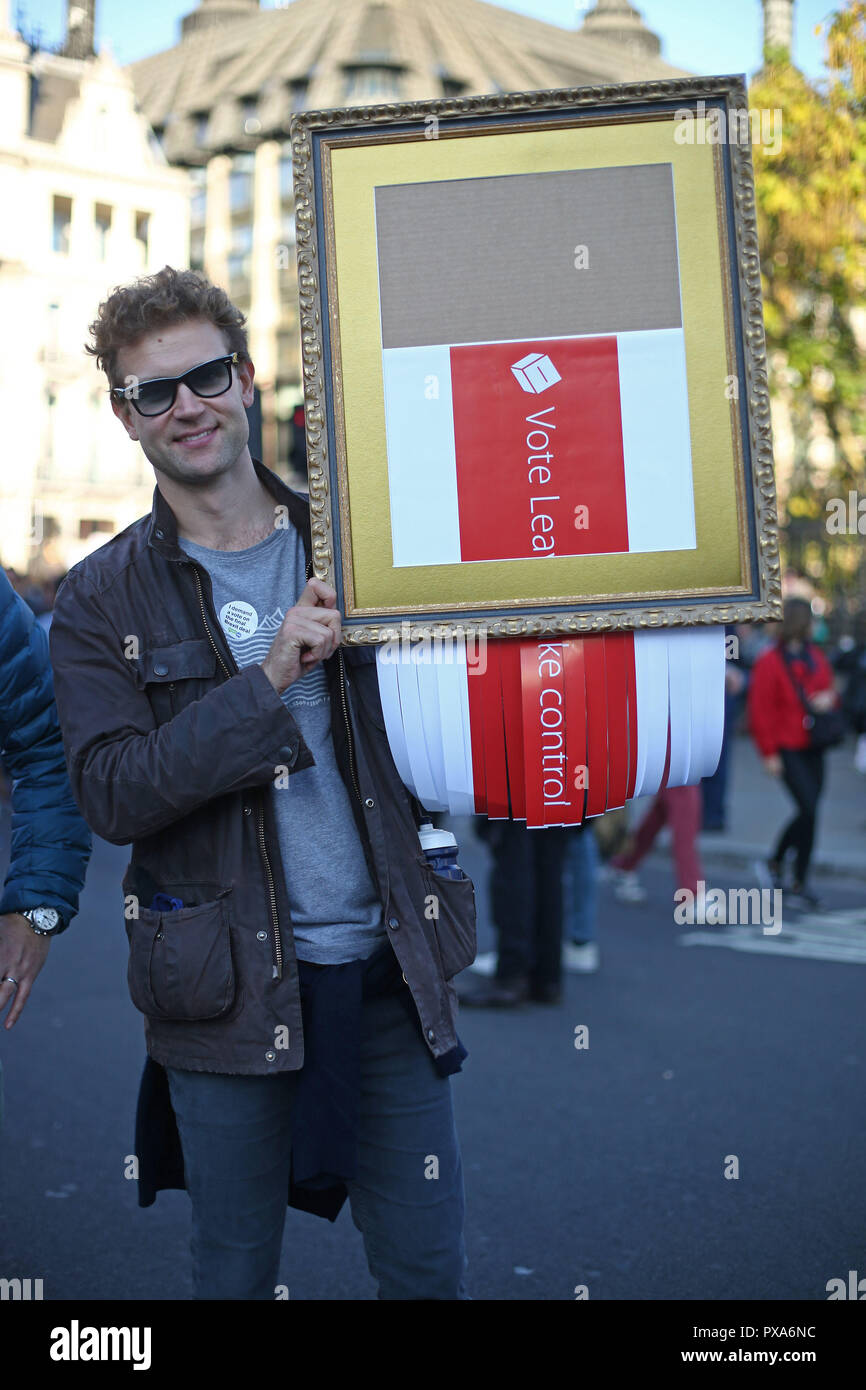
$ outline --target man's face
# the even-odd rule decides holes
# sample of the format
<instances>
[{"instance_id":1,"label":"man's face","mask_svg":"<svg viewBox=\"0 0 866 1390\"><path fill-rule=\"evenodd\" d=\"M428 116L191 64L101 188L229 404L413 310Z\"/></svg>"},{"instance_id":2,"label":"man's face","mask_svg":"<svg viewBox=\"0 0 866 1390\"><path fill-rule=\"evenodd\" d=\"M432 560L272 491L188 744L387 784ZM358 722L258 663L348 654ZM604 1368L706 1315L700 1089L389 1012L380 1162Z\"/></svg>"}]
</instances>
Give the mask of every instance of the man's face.
<instances>
[{"instance_id":1,"label":"man's face","mask_svg":"<svg viewBox=\"0 0 866 1390\"><path fill-rule=\"evenodd\" d=\"M199 398L186 383L179 383L173 406L161 415L142 417L129 401L112 400L113 409L131 438L140 442L144 453L154 468L173 480L188 486L202 486L232 469L247 446L249 433L245 409L253 403L253 364L240 363L232 367L232 385L219 397ZM155 330L118 353L118 369L122 382L134 377L140 382L159 377L176 377L197 365L228 354L222 332L208 320L193 320Z\"/></svg>"}]
</instances>

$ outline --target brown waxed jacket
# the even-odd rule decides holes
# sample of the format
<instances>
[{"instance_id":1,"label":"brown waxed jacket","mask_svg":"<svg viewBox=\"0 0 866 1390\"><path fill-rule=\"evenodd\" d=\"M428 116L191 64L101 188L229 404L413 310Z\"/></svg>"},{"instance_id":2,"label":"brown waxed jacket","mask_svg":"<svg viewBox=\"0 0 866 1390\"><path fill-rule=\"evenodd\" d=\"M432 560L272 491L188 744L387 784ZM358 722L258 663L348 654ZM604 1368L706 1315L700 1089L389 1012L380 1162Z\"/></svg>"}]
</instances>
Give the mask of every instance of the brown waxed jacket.
<instances>
[{"instance_id":1,"label":"brown waxed jacket","mask_svg":"<svg viewBox=\"0 0 866 1390\"><path fill-rule=\"evenodd\" d=\"M71 785L78 806L93 831L114 844L132 844L132 857L123 881L125 923L130 945L128 981L133 1002L145 1016L146 1049L155 1062L184 1069L241 1074L277 1074L303 1066L304 1045L293 931L270 791L278 777L291 795L291 774L314 763L294 718L257 663L238 670L215 615L209 575L178 546L175 517L157 487L152 511L73 568L59 590L50 635L56 698ZM434 1058L456 1047L456 991L449 980L472 961L476 950L474 885L436 875L423 857L417 834L418 805L397 774L386 737L374 649L342 646L327 663L335 751L395 953L418 1010L422 1033ZM256 474L299 531L310 559L309 505L257 461ZM156 891L181 899L184 908L164 913L149 908Z\"/></svg>"}]
</instances>

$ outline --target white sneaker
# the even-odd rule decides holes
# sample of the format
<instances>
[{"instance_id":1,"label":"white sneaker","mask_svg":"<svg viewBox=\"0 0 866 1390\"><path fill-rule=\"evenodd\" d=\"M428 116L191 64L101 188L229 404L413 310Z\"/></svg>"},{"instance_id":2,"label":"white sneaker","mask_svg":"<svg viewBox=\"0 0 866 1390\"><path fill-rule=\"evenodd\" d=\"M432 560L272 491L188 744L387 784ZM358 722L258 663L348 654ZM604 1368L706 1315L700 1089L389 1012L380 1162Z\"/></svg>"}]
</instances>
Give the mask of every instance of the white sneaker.
<instances>
[{"instance_id":1,"label":"white sneaker","mask_svg":"<svg viewBox=\"0 0 866 1390\"><path fill-rule=\"evenodd\" d=\"M616 874L614 892L615 896L621 901L636 903L644 902L647 896L646 892L640 883L637 873L633 871L618 870Z\"/></svg>"},{"instance_id":2,"label":"white sneaker","mask_svg":"<svg viewBox=\"0 0 866 1390\"><path fill-rule=\"evenodd\" d=\"M598 944L594 940L580 944L569 942L563 943L562 962L564 970L581 973L590 973L599 970L600 958Z\"/></svg>"},{"instance_id":3,"label":"white sneaker","mask_svg":"<svg viewBox=\"0 0 866 1390\"><path fill-rule=\"evenodd\" d=\"M491 977L495 975L498 961L498 954L495 950L477 956L475 960L467 969L484 976Z\"/></svg>"}]
</instances>

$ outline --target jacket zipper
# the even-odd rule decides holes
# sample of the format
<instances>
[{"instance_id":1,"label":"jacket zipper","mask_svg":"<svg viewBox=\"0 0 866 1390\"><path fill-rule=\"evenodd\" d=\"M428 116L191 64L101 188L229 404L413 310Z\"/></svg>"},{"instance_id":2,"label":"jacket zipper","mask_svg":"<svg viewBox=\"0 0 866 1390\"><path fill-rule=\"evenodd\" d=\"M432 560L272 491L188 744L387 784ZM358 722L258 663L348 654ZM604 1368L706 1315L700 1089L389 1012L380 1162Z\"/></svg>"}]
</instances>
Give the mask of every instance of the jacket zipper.
<instances>
[{"instance_id":1,"label":"jacket zipper","mask_svg":"<svg viewBox=\"0 0 866 1390\"><path fill-rule=\"evenodd\" d=\"M265 844L263 808L259 797L257 812L259 847L267 877L270 898L273 926L274 959L272 977L278 979L282 978L282 958L279 923L274 880ZM212 635L207 618L198 566L193 564L194 572L203 623L209 640L225 676L229 679L230 675Z\"/></svg>"},{"instance_id":2,"label":"jacket zipper","mask_svg":"<svg viewBox=\"0 0 866 1390\"><path fill-rule=\"evenodd\" d=\"M345 671L344 654L341 646L337 651L339 670L341 701L344 719L347 733L350 770L355 790L359 803L363 804L357 777L353 738L348 711L348 703Z\"/></svg>"}]
</instances>

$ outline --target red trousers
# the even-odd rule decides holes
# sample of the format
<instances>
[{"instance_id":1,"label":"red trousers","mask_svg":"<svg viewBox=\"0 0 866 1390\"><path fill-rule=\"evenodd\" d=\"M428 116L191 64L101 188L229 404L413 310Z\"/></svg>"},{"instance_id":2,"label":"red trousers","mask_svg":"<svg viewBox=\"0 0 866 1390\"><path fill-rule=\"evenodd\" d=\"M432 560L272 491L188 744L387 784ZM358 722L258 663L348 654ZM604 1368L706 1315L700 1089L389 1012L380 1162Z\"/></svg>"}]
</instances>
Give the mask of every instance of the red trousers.
<instances>
[{"instance_id":1,"label":"red trousers","mask_svg":"<svg viewBox=\"0 0 866 1390\"><path fill-rule=\"evenodd\" d=\"M701 825L702 805L700 785L662 788L634 832L634 847L631 853L617 855L611 861L615 867L627 870L633 870L649 851L664 824L669 823L672 831L673 853L678 887L686 888L696 895L698 880L703 878L696 842Z\"/></svg>"}]
</instances>

